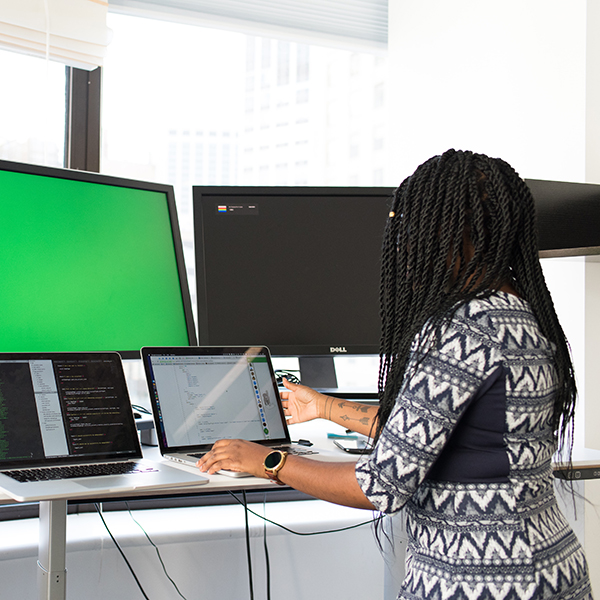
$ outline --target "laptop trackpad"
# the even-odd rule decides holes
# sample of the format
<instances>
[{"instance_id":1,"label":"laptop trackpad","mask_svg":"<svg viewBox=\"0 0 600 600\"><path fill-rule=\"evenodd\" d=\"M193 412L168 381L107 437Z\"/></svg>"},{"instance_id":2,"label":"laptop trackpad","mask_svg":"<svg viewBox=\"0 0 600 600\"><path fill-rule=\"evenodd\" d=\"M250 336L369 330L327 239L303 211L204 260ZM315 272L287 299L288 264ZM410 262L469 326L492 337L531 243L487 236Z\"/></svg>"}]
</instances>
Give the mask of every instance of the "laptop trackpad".
<instances>
[{"instance_id":1,"label":"laptop trackpad","mask_svg":"<svg viewBox=\"0 0 600 600\"><path fill-rule=\"evenodd\" d=\"M118 475L114 476L106 476L95 478L85 479L81 479L76 482L79 485L88 489L105 489L109 490L113 488L122 488L124 484L123 475Z\"/></svg>"}]
</instances>

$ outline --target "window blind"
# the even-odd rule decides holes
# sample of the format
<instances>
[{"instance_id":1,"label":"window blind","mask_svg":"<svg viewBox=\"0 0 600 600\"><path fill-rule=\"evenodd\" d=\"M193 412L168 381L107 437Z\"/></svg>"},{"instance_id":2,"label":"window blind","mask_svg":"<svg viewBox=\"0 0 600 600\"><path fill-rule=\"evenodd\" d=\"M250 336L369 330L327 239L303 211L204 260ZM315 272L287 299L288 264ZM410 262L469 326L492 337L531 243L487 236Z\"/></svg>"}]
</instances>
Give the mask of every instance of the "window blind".
<instances>
[{"instance_id":1,"label":"window blind","mask_svg":"<svg viewBox=\"0 0 600 600\"><path fill-rule=\"evenodd\" d=\"M108 2L104 0L0 0L0 46L7 49L60 61L70 66L90 70L102 65L103 58L110 39L111 33L106 24Z\"/></svg>"},{"instance_id":2,"label":"window blind","mask_svg":"<svg viewBox=\"0 0 600 600\"><path fill-rule=\"evenodd\" d=\"M260 35L277 32L311 38L321 38L387 49L388 0L110 0L110 10L133 14L155 16L162 14L164 18L191 19L213 25L221 24L229 28L253 29Z\"/></svg>"}]
</instances>

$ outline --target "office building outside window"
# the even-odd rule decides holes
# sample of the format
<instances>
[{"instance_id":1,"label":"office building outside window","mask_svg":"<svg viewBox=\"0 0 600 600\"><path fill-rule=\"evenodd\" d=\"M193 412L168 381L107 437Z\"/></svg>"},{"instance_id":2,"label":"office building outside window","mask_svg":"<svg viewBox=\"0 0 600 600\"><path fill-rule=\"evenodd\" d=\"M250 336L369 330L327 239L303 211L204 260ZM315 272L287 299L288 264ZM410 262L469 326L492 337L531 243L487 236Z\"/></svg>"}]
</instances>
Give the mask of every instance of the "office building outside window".
<instances>
[{"instance_id":1,"label":"office building outside window","mask_svg":"<svg viewBox=\"0 0 600 600\"><path fill-rule=\"evenodd\" d=\"M361 53L301 42L271 38L110 13L108 24L114 34L103 69L102 173L171 183L175 188L191 287L194 291L191 192L192 185L299 185L303 186L386 185L385 133L388 129L385 96L387 58L381 54Z\"/></svg>"}]
</instances>

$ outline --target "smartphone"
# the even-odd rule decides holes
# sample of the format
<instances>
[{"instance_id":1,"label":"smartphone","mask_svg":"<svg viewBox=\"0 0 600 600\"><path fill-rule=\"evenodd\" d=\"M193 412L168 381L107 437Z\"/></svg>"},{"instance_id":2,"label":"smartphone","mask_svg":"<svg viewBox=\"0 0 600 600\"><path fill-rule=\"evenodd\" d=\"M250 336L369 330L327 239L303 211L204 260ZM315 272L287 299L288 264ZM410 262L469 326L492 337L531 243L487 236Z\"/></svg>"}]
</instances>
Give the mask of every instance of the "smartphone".
<instances>
[{"instance_id":1,"label":"smartphone","mask_svg":"<svg viewBox=\"0 0 600 600\"><path fill-rule=\"evenodd\" d=\"M361 439L355 440L341 440L335 439L333 441L335 445L344 451L348 453L355 454L367 454L371 453L372 449L371 444L366 441Z\"/></svg>"}]
</instances>

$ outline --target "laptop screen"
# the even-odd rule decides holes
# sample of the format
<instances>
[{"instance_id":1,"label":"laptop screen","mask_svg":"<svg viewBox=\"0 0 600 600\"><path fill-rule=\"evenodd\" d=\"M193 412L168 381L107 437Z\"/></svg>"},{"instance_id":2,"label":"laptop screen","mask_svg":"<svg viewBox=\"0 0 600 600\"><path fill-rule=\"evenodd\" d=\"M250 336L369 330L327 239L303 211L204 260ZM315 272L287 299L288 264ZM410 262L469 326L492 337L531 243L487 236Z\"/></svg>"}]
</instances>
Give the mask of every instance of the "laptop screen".
<instances>
[{"instance_id":1,"label":"laptop screen","mask_svg":"<svg viewBox=\"0 0 600 600\"><path fill-rule=\"evenodd\" d=\"M268 350L264 347L222 348L185 348L143 348L142 353L148 378L161 449L171 451L212 445L216 440L237 438L264 443L290 441L279 397Z\"/></svg>"},{"instance_id":2,"label":"laptop screen","mask_svg":"<svg viewBox=\"0 0 600 600\"><path fill-rule=\"evenodd\" d=\"M117 353L17 353L0 355L0 467L30 466L82 462L93 460L139 458L141 453L120 357Z\"/></svg>"}]
</instances>

